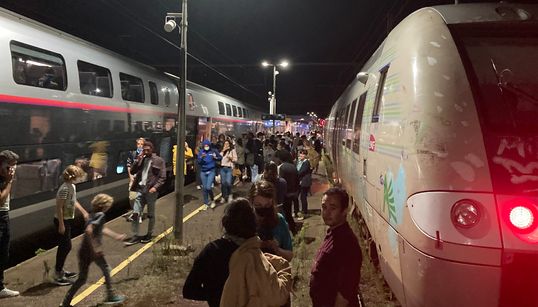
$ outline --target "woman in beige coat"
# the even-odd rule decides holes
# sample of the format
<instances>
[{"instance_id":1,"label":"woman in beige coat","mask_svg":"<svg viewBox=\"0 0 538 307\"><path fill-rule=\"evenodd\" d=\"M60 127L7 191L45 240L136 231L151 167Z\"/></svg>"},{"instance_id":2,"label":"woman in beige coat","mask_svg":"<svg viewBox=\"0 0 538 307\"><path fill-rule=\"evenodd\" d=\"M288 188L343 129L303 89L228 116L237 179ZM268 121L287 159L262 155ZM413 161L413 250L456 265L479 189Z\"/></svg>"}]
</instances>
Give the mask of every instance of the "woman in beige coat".
<instances>
[{"instance_id":1,"label":"woman in beige coat","mask_svg":"<svg viewBox=\"0 0 538 307\"><path fill-rule=\"evenodd\" d=\"M260 247L261 241L258 236L255 236L256 229L254 227L251 237L241 244L239 248L233 253L229 263L229 275L224 287L220 303L220 307L260 307L281 306L285 304L288 300L291 287L291 268L288 262L283 258L274 255L262 253ZM250 205L246 199L237 199L244 203ZM252 219L256 219L253 209L251 207Z\"/></svg>"}]
</instances>

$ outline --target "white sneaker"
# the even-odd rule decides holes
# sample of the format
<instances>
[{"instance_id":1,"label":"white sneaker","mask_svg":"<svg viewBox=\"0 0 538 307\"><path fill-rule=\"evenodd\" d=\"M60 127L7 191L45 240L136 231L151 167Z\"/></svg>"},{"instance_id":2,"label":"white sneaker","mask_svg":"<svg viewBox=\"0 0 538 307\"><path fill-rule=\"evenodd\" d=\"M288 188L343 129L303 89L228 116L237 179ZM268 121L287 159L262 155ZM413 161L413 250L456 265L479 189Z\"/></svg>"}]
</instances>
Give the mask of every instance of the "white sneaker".
<instances>
[{"instance_id":1,"label":"white sneaker","mask_svg":"<svg viewBox=\"0 0 538 307\"><path fill-rule=\"evenodd\" d=\"M213 209L217 206L216 205L215 201L212 201L210 207L212 209Z\"/></svg>"},{"instance_id":2,"label":"white sneaker","mask_svg":"<svg viewBox=\"0 0 538 307\"><path fill-rule=\"evenodd\" d=\"M208 205L204 205L202 209L200 210L202 211L206 211L208 209Z\"/></svg>"},{"instance_id":3,"label":"white sneaker","mask_svg":"<svg viewBox=\"0 0 538 307\"><path fill-rule=\"evenodd\" d=\"M197 190L201 190L202 188L202 186L200 185L198 185L196 186Z\"/></svg>"},{"instance_id":4,"label":"white sneaker","mask_svg":"<svg viewBox=\"0 0 538 307\"><path fill-rule=\"evenodd\" d=\"M18 296L20 295L19 291L16 291L8 289L9 288L5 288L0 291L0 298L5 298Z\"/></svg>"}]
</instances>

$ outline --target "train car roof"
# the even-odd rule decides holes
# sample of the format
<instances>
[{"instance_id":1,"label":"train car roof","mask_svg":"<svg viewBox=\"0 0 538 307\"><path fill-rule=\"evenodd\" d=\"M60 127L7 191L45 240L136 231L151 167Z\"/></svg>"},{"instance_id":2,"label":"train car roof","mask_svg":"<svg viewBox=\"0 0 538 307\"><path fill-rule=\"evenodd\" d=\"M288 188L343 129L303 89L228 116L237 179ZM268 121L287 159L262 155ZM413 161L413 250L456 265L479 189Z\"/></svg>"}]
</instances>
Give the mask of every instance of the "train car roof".
<instances>
[{"instance_id":1,"label":"train car roof","mask_svg":"<svg viewBox=\"0 0 538 307\"><path fill-rule=\"evenodd\" d=\"M530 4L521 4L500 2L502 3L473 3L435 6L431 7L440 14L447 24L473 23L482 22L503 22L538 21L538 6Z\"/></svg>"}]
</instances>

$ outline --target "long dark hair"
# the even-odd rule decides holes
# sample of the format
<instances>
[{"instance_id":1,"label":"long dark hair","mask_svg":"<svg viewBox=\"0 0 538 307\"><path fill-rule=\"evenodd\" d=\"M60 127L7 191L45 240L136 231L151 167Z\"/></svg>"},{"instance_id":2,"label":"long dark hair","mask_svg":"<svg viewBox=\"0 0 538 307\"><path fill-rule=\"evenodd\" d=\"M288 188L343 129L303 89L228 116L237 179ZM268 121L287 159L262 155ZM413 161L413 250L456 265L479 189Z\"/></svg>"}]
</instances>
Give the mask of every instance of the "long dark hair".
<instances>
[{"instance_id":1,"label":"long dark hair","mask_svg":"<svg viewBox=\"0 0 538 307\"><path fill-rule=\"evenodd\" d=\"M272 161L268 161L264 166L263 179L268 181L274 184L276 189L277 188L278 180L278 168L276 163Z\"/></svg>"},{"instance_id":2,"label":"long dark hair","mask_svg":"<svg viewBox=\"0 0 538 307\"><path fill-rule=\"evenodd\" d=\"M237 236L246 239L250 238L256 235L256 231L257 225L256 220L256 216L252 207L247 199L243 198L237 198L230 203L226 208L221 221L223 227L227 234Z\"/></svg>"}]
</instances>

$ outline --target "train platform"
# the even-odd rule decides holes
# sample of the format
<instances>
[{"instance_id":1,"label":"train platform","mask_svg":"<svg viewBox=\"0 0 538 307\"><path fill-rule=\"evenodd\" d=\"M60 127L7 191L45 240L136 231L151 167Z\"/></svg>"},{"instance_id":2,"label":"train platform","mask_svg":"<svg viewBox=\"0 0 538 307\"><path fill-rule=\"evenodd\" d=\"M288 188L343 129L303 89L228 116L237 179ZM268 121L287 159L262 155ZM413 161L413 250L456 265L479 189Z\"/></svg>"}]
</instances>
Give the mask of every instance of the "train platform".
<instances>
[{"instance_id":1,"label":"train platform","mask_svg":"<svg viewBox=\"0 0 538 307\"><path fill-rule=\"evenodd\" d=\"M173 241L174 193L159 198L156 205L155 239L151 243L127 246L106 236L103 241L106 260L111 268L113 285L117 293L124 295L128 298L122 306L207 306L206 302L197 302L183 299L181 295L183 282L190 269L194 258L202 247L210 241L218 238L222 233L220 222L225 206L220 204L213 210L202 211L201 192L192 184L186 187L184 213L184 233L183 248L177 249ZM21 296L0 300L0 306L59 306L69 286L60 287L51 282L54 271L56 248L53 248L6 271L5 279L8 287L21 292ZM91 265L87 284L80 289L72 302L75 306L100 306L105 296L105 289L101 271L96 265ZM305 219L305 223L318 225L318 227L309 227L301 234L306 237L319 236L324 230L318 231L324 226L319 215L321 195L329 187L322 176L314 176L314 183L312 187L312 194L309 198L309 207L313 215L309 218ZM73 248L66 261L65 270L78 272L77 253L83 236L73 238ZM130 224L122 216L108 222L106 226L118 233L125 233L130 236ZM245 197L251 184L243 184L234 188L234 197ZM307 254L303 252L297 261L312 259L312 251ZM142 234L147 228L147 220L140 227ZM315 229L318 234L310 234Z\"/></svg>"}]
</instances>

